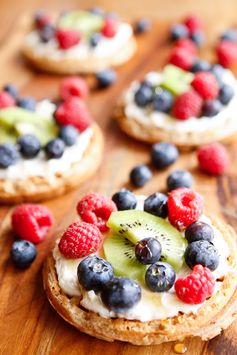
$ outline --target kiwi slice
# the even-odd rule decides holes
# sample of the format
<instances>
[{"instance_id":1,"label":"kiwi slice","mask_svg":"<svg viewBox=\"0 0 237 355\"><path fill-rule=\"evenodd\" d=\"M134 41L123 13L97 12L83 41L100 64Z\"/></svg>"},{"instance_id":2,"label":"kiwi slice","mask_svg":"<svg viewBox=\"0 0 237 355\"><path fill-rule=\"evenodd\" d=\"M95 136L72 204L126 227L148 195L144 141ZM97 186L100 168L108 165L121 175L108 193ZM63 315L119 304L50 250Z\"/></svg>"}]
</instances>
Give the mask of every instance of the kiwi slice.
<instances>
[{"instance_id":1,"label":"kiwi slice","mask_svg":"<svg viewBox=\"0 0 237 355\"><path fill-rule=\"evenodd\" d=\"M16 138L16 133L15 131L11 129L7 129L1 126L0 127L0 144L9 143L16 143L17 137Z\"/></svg>"},{"instance_id":2,"label":"kiwi slice","mask_svg":"<svg viewBox=\"0 0 237 355\"><path fill-rule=\"evenodd\" d=\"M174 95L178 95L183 93L189 90L190 89L190 85L194 77L194 74L190 72L185 71L181 69L176 66L170 64L165 67L163 71L163 80L161 84L162 87L168 90L174 94Z\"/></svg>"},{"instance_id":3,"label":"kiwi slice","mask_svg":"<svg viewBox=\"0 0 237 355\"><path fill-rule=\"evenodd\" d=\"M108 227L115 233L129 240L135 245L140 240L149 237L157 238L161 244L162 247L161 260L170 263L177 272L182 266L184 259L184 254L187 244L185 239L180 232L176 229L166 220L143 211L136 210L120 211L112 213L107 223Z\"/></svg>"},{"instance_id":4,"label":"kiwi slice","mask_svg":"<svg viewBox=\"0 0 237 355\"><path fill-rule=\"evenodd\" d=\"M114 270L115 276L126 276L135 280L142 282L144 282L144 277L147 267L138 261L135 255L135 248L133 243L132 243L126 238L120 235L115 234L113 235L109 235L104 242L103 247L106 260L112 264Z\"/></svg>"},{"instance_id":5,"label":"kiwi slice","mask_svg":"<svg viewBox=\"0 0 237 355\"><path fill-rule=\"evenodd\" d=\"M102 29L104 22L102 16L85 11L72 11L74 12L69 12L65 14L60 18L59 23L59 27L64 28L68 28L72 29L77 30L86 36L90 36L92 32L98 32Z\"/></svg>"}]
</instances>

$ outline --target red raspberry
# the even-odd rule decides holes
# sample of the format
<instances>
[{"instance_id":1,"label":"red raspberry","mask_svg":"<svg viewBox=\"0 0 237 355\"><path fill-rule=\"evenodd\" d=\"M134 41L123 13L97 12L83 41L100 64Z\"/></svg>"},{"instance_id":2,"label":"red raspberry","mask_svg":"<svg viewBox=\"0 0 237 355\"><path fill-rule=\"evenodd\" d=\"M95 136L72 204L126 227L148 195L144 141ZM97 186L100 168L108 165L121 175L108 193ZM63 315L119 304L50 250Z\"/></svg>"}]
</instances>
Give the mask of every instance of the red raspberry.
<instances>
[{"instance_id":1,"label":"red raspberry","mask_svg":"<svg viewBox=\"0 0 237 355\"><path fill-rule=\"evenodd\" d=\"M237 45L236 43L225 40L226 41L221 41L217 47L217 52L218 60L221 65L225 67L229 67L233 65L237 60Z\"/></svg>"},{"instance_id":2,"label":"red raspberry","mask_svg":"<svg viewBox=\"0 0 237 355\"><path fill-rule=\"evenodd\" d=\"M48 14L43 11L38 11L35 16L35 26L36 24L37 28L42 29L43 27L52 23L52 17Z\"/></svg>"},{"instance_id":3,"label":"red raspberry","mask_svg":"<svg viewBox=\"0 0 237 355\"><path fill-rule=\"evenodd\" d=\"M47 207L41 205L33 204L23 204L16 207L13 212L12 217L12 227L15 233L22 239L27 240L34 243L38 243L44 239L49 230L53 223L53 217L50 211Z\"/></svg>"},{"instance_id":4,"label":"red raspberry","mask_svg":"<svg viewBox=\"0 0 237 355\"><path fill-rule=\"evenodd\" d=\"M175 42L175 47L173 48L182 48L186 50L192 54L193 56L197 55L197 47L193 41L188 38L181 38Z\"/></svg>"},{"instance_id":5,"label":"red raspberry","mask_svg":"<svg viewBox=\"0 0 237 355\"><path fill-rule=\"evenodd\" d=\"M15 101L13 97L8 93L4 91L1 91L0 94L0 108L2 108L11 107L15 105Z\"/></svg>"},{"instance_id":6,"label":"red raspberry","mask_svg":"<svg viewBox=\"0 0 237 355\"><path fill-rule=\"evenodd\" d=\"M99 228L101 232L105 232L109 229L107 228L106 223L110 216L112 212L117 210L116 206L112 200L103 195L99 193L90 193L84 197L78 202L77 207L77 211L83 221L94 224Z\"/></svg>"},{"instance_id":7,"label":"red raspberry","mask_svg":"<svg viewBox=\"0 0 237 355\"><path fill-rule=\"evenodd\" d=\"M229 168L230 164L230 159L228 153L226 149L222 144L218 143L213 143L211 144L205 145L198 149L197 154L197 156L200 168L204 171L211 174L218 175L223 174Z\"/></svg>"},{"instance_id":8,"label":"red raspberry","mask_svg":"<svg viewBox=\"0 0 237 355\"><path fill-rule=\"evenodd\" d=\"M106 21L105 22L101 32L106 37L111 38L115 36L117 32L118 28L118 21L116 19L108 18L104 20Z\"/></svg>"},{"instance_id":9,"label":"red raspberry","mask_svg":"<svg viewBox=\"0 0 237 355\"><path fill-rule=\"evenodd\" d=\"M219 93L219 86L217 81L215 77L212 73L208 72L199 72L197 73L196 73L194 78L191 84L192 86L198 93L201 97L206 100L211 99L216 99Z\"/></svg>"},{"instance_id":10,"label":"red raspberry","mask_svg":"<svg viewBox=\"0 0 237 355\"><path fill-rule=\"evenodd\" d=\"M203 211L204 203L202 196L196 192L190 189L186 188L179 188L170 192L168 199L168 216L170 223L174 226L179 230L183 230L188 227L191 223L195 222L201 215Z\"/></svg>"},{"instance_id":11,"label":"red raspberry","mask_svg":"<svg viewBox=\"0 0 237 355\"><path fill-rule=\"evenodd\" d=\"M55 112L55 116L57 121L60 125L72 125L76 127L80 132L82 132L87 128L90 126L92 121L91 116L86 106L86 105L82 99L72 96L67 100L63 103L58 106Z\"/></svg>"},{"instance_id":12,"label":"red raspberry","mask_svg":"<svg viewBox=\"0 0 237 355\"><path fill-rule=\"evenodd\" d=\"M83 79L79 77L75 76L70 76L72 77L66 77L66 78L62 80L60 87L60 95L63 100L67 100L69 97L74 96L79 97L84 99L88 96L89 92L88 86L86 81Z\"/></svg>"},{"instance_id":13,"label":"red raspberry","mask_svg":"<svg viewBox=\"0 0 237 355\"><path fill-rule=\"evenodd\" d=\"M194 91L189 91L177 96L173 107L173 116L181 120L186 120L192 117L197 117L200 115L202 107L202 98Z\"/></svg>"},{"instance_id":14,"label":"red raspberry","mask_svg":"<svg viewBox=\"0 0 237 355\"><path fill-rule=\"evenodd\" d=\"M179 67L187 71L189 71L191 68L194 62L194 57L192 53L185 48L179 47L177 48L175 47L172 52L170 57L169 62L170 63Z\"/></svg>"},{"instance_id":15,"label":"red raspberry","mask_svg":"<svg viewBox=\"0 0 237 355\"><path fill-rule=\"evenodd\" d=\"M200 18L194 15L190 15L192 16L188 16L184 21L184 24L188 27L190 34L191 34L202 29L203 27L202 20L201 22Z\"/></svg>"},{"instance_id":16,"label":"red raspberry","mask_svg":"<svg viewBox=\"0 0 237 355\"><path fill-rule=\"evenodd\" d=\"M214 289L215 285L215 279L212 273L208 268L201 265L195 265L191 274L184 278L177 279L174 286L177 296L180 300L186 303L191 304L198 304L202 303L213 294Z\"/></svg>"},{"instance_id":17,"label":"red raspberry","mask_svg":"<svg viewBox=\"0 0 237 355\"><path fill-rule=\"evenodd\" d=\"M56 37L58 41L59 45L60 48L64 50L68 49L76 45L80 42L81 36L79 32L74 30L63 29L59 29L56 33Z\"/></svg>"},{"instance_id":18,"label":"red raspberry","mask_svg":"<svg viewBox=\"0 0 237 355\"><path fill-rule=\"evenodd\" d=\"M102 239L102 235L99 230L96 226L91 224L79 221L71 224L65 232L62 237L58 245L60 251L66 258L75 259L87 256L92 253L97 251L101 243Z\"/></svg>"}]
</instances>

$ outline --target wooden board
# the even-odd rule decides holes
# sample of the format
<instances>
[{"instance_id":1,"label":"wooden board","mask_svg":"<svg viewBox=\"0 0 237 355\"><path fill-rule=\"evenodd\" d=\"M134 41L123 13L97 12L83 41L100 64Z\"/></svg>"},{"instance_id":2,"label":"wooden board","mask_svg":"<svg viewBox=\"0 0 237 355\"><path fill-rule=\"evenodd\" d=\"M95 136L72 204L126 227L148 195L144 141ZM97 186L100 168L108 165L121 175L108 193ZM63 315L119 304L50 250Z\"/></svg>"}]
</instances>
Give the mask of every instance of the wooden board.
<instances>
[{"instance_id":1,"label":"wooden board","mask_svg":"<svg viewBox=\"0 0 237 355\"><path fill-rule=\"evenodd\" d=\"M167 355L173 353L173 343L158 346L138 347L119 342L109 343L92 338L77 331L60 318L49 304L43 291L41 272L43 261L49 250L53 246L55 234L61 231L76 217L75 208L78 199L89 191L100 191L110 196L114 192L124 186L131 188L128 181L128 176L132 167L139 163L149 163L149 147L133 140L122 133L111 119L111 113L119 96L128 83L135 78L141 78L148 70L161 68L170 49L167 38L169 24L159 21L153 25L153 30L139 39L139 50L135 57L128 63L118 70L118 81L112 88L102 91L95 91L93 78L87 78L92 90L92 94L88 101L92 113L103 129L106 139L106 144L103 164L94 177L78 189L61 198L44 203L53 211L55 218L55 225L54 229L44 242L38 246L38 257L29 270L21 271L14 268L9 258L9 251L14 238L8 227L10 208L2 206L0 210L1 225L0 230L1 237L0 242L0 313L1 317L0 332L0 354L83 354L98 355L106 353L112 355L116 354L129 355L138 354L153 355L162 354ZM7 30L7 37L3 36L5 29L1 29L0 85L10 82L14 82L19 85L22 94L28 94L33 95L39 99L46 97L56 98L60 78L50 75L45 75L30 69L25 63L19 53L20 44L23 38L26 24L25 15L17 19L17 4L12 17L13 7L10 8L11 1L2 1L1 5L8 17L4 17ZM195 180L195 189L205 196L206 208L218 214L236 228L237 206L237 188L236 143L228 148L233 162L230 170L227 175L218 178L206 176L198 171L196 162L195 153L182 154L177 163L168 170L160 172L154 171L154 178L143 188L137 189L136 193L148 194L165 189L165 181L169 171L182 166L193 173ZM237 354L237 321L221 335L208 342L203 342L197 339L184 341L189 354ZM202 56L209 58L213 56L210 48L213 44L217 33L223 25L212 21L206 28L210 40L207 47L202 51ZM122 2L121 6L124 11L128 9L127 15L134 15L135 7L129 7ZM156 9L154 1L149 9L150 13ZM33 6L25 0L22 4ZM176 13L172 7L172 17ZM222 1L223 9L226 2Z\"/></svg>"}]
</instances>

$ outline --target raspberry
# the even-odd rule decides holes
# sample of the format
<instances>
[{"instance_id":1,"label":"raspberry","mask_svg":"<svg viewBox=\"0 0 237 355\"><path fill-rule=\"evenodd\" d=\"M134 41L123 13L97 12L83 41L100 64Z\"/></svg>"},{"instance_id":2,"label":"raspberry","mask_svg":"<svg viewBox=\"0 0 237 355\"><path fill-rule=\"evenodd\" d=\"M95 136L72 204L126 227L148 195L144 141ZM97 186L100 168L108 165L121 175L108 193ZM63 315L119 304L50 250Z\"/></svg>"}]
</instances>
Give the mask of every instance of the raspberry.
<instances>
[{"instance_id":1,"label":"raspberry","mask_svg":"<svg viewBox=\"0 0 237 355\"><path fill-rule=\"evenodd\" d=\"M190 15L192 16L188 16L184 21L185 26L186 25L189 30L190 34L191 34L197 31L202 30L202 28L203 26L201 21L200 18L194 15Z\"/></svg>"},{"instance_id":2,"label":"raspberry","mask_svg":"<svg viewBox=\"0 0 237 355\"><path fill-rule=\"evenodd\" d=\"M202 196L196 192L190 189L186 188L177 188L179 189L172 190L168 198L168 216L170 223L174 226L179 230L183 230L189 226L192 223L198 220L201 215L203 211L204 203Z\"/></svg>"},{"instance_id":3,"label":"raspberry","mask_svg":"<svg viewBox=\"0 0 237 355\"><path fill-rule=\"evenodd\" d=\"M197 55L197 47L192 40L191 40L187 38L183 38L181 39L180 39L175 42L175 47L173 48L182 48L186 50L193 55Z\"/></svg>"},{"instance_id":4,"label":"raspberry","mask_svg":"<svg viewBox=\"0 0 237 355\"><path fill-rule=\"evenodd\" d=\"M88 223L82 222L76 222L69 225L69 226L63 235L58 245L60 252L67 258L75 259L87 256L92 253L97 251L101 243L102 239L102 235L99 230L96 226Z\"/></svg>"},{"instance_id":5,"label":"raspberry","mask_svg":"<svg viewBox=\"0 0 237 355\"><path fill-rule=\"evenodd\" d=\"M89 112L84 102L84 101L79 98L71 96L68 100L58 106L55 112L55 116L57 121L60 125L72 125L77 128L80 132L82 132L91 125L92 120Z\"/></svg>"},{"instance_id":6,"label":"raspberry","mask_svg":"<svg viewBox=\"0 0 237 355\"><path fill-rule=\"evenodd\" d=\"M115 36L117 32L118 28L118 21L116 19L108 18L104 20L106 21L105 22L101 32L106 37L111 38Z\"/></svg>"},{"instance_id":7,"label":"raspberry","mask_svg":"<svg viewBox=\"0 0 237 355\"><path fill-rule=\"evenodd\" d=\"M225 67L229 67L233 65L237 60L237 44L233 42L225 40L220 42L217 48L217 52L218 60L221 65Z\"/></svg>"},{"instance_id":8,"label":"raspberry","mask_svg":"<svg viewBox=\"0 0 237 355\"><path fill-rule=\"evenodd\" d=\"M175 47L172 52L170 57L169 62L170 63L179 67L185 70L189 71L191 68L194 62L194 57L192 53L186 48L180 47L177 48Z\"/></svg>"},{"instance_id":9,"label":"raspberry","mask_svg":"<svg viewBox=\"0 0 237 355\"><path fill-rule=\"evenodd\" d=\"M99 228L101 232L105 232L109 229L107 228L106 223L110 216L112 212L117 210L115 203L104 195L97 193L90 193L84 197L78 202L77 207L77 211L83 221L94 224Z\"/></svg>"},{"instance_id":10,"label":"raspberry","mask_svg":"<svg viewBox=\"0 0 237 355\"><path fill-rule=\"evenodd\" d=\"M76 45L80 42L81 37L79 32L74 30L62 29L58 30L57 29L56 35L59 45L60 48L64 50L68 49Z\"/></svg>"},{"instance_id":11,"label":"raspberry","mask_svg":"<svg viewBox=\"0 0 237 355\"><path fill-rule=\"evenodd\" d=\"M225 148L222 144L218 143L214 143L206 145L198 149L197 154L197 156L200 168L204 171L211 174L215 175L219 175L224 173L229 167L230 163L230 159L226 149Z\"/></svg>"},{"instance_id":12,"label":"raspberry","mask_svg":"<svg viewBox=\"0 0 237 355\"><path fill-rule=\"evenodd\" d=\"M189 91L177 96L173 107L173 116L181 120L186 120L190 118L191 117L197 117L200 115L202 107L202 98L194 91Z\"/></svg>"},{"instance_id":13,"label":"raspberry","mask_svg":"<svg viewBox=\"0 0 237 355\"><path fill-rule=\"evenodd\" d=\"M219 86L216 78L212 73L208 72L199 72L197 73L196 73L194 78L191 84L192 86L198 93L202 98L206 100L211 99L216 99L219 93Z\"/></svg>"},{"instance_id":14,"label":"raspberry","mask_svg":"<svg viewBox=\"0 0 237 355\"><path fill-rule=\"evenodd\" d=\"M63 100L66 100L72 96L74 96L79 97L84 99L88 96L89 92L88 86L85 80L79 77L75 76L70 76L72 77L66 77L66 78L62 80L60 87L60 95Z\"/></svg>"},{"instance_id":15,"label":"raspberry","mask_svg":"<svg viewBox=\"0 0 237 355\"><path fill-rule=\"evenodd\" d=\"M201 266L203 265L197 264L194 268L190 275L184 278L180 278L176 280L174 287L178 298L182 301L189 304L198 304L202 303L213 294L214 289L215 285L215 279L211 271L206 267Z\"/></svg>"},{"instance_id":16,"label":"raspberry","mask_svg":"<svg viewBox=\"0 0 237 355\"><path fill-rule=\"evenodd\" d=\"M22 204L15 208L12 215L12 227L14 231L20 238L34 243L38 243L44 239L49 230L53 223L53 219L52 215L50 211L47 207L41 205L33 204Z\"/></svg>"},{"instance_id":17,"label":"raspberry","mask_svg":"<svg viewBox=\"0 0 237 355\"><path fill-rule=\"evenodd\" d=\"M13 97L8 93L5 91L1 91L0 94L0 108L4 108L13 106L15 105L15 101Z\"/></svg>"}]
</instances>

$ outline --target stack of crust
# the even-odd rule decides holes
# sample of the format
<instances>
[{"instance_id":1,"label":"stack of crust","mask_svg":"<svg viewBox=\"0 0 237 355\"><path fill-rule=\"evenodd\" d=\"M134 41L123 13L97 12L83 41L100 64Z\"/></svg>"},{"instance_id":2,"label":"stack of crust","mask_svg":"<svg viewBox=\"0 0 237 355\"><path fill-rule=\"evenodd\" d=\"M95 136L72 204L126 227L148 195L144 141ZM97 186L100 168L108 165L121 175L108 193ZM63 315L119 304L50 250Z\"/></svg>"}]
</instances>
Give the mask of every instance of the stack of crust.
<instances>
[{"instance_id":1,"label":"stack of crust","mask_svg":"<svg viewBox=\"0 0 237 355\"><path fill-rule=\"evenodd\" d=\"M102 160L104 140L101 130L97 124L93 123L92 127L93 135L90 143L82 158L78 163L72 164L70 171L56 175L53 181L45 177L34 176L23 180L0 180L0 203L9 203L34 202L54 198L63 194L69 190L79 185L86 180L96 171Z\"/></svg>"},{"instance_id":2,"label":"stack of crust","mask_svg":"<svg viewBox=\"0 0 237 355\"><path fill-rule=\"evenodd\" d=\"M215 294L201 306L195 314L180 314L177 316L161 320L157 320L142 322L135 320L128 320L120 318L102 318L97 313L87 310L80 305L80 297L68 297L61 289L58 282L54 259L52 253L48 257L45 262L43 270L43 278L45 291L50 302L57 312L68 322L81 331L97 338L111 342L115 340L125 341L137 345L143 345L158 344L171 341L181 341L185 338L190 337L199 337L203 340L208 340L218 335L222 330L227 328L232 323L236 316L237 312L237 258L236 235L233 229L228 225L221 222L213 216L208 215L211 219L213 224L222 234L229 247L231 253L228 259L230 267L230 272L219 282L220 286Z\"/></svg>"}]
</instances>

